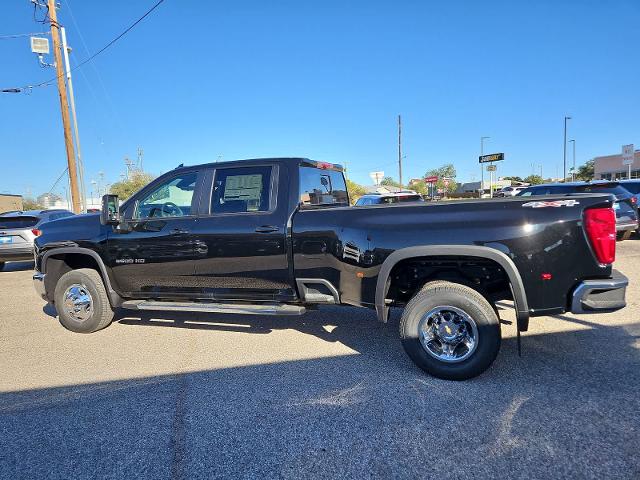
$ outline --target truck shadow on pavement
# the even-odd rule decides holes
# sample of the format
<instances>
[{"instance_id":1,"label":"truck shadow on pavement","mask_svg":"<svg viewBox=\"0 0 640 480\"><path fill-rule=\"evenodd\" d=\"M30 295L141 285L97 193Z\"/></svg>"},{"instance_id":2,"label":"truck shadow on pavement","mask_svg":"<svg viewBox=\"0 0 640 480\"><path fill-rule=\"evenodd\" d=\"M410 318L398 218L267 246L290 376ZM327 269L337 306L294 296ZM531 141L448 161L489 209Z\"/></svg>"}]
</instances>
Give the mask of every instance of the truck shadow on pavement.
<instances>
[{"instance_id":1,"label":"truck shadow on pavement","mask_svg":"<svg viewBox=\"0 0 640 480\"><path fill-rule=\"evenodd\" d=\"M344 343L359 354L281 362L0 394L0 440L4 446L0 462L0 478L58 477L63 478L130 477L163 478L363 478L468 478L470 471L476 478L637 478L640 473L638 414L640 410L640 322L616 327L567 316L558 320L579 323L580 330L546 334L529 332L523 335L523 357L517 356L514 336L506 336L496 363L479 378L463 382L442 381L424 374L405 356L397 336L397 311L388 326L377 323L373 314L365 310L325 307L301 317L265 317L216 315L156 314L142 316L120 313L119 325L234 331L260 335L282 329L296 329L327 341ZM456 455L440 454L444 445L465 446ZM513 334L513 327L502 327L505 335Z\"/></svg>"}]
</instances>

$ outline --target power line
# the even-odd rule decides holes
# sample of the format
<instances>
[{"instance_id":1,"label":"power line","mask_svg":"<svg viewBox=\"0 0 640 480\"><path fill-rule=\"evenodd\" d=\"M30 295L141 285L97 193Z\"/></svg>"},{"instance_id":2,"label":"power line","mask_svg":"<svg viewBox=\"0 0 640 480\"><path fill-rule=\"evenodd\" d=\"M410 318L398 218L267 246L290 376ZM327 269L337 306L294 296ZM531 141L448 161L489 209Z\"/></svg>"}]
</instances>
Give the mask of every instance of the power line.
<instances>
[{"instance_id":1,"label":"power line","mask_svg":"<svg viewBox=\"0 0 640 480\"><path fill-rule=\"evenodd\" d=\"M50 32L33 32L33 33L11 34L4 35L0 35L0 40L27 37L39 35L50 35Z\"/></svg>"},{"instance_id":2,"label":"power line","mask_svg":"<svg viewBox=\"0 0 640 480\"><path fill-rule=\"evenodd\" d=\"M71 72L81 67L95 58L114 44L124 36L162 4L166 0L160 0L155 4L125 30L99 50L81 62L71 69ZM61 77L65 75L64 72L62 75L54 77L48 80L32 85L25 85L21 87L13 87L0 89L0 92L7 92L11 91L29 89L39 87L47 86Z\"/></svg>"}]
</instances>

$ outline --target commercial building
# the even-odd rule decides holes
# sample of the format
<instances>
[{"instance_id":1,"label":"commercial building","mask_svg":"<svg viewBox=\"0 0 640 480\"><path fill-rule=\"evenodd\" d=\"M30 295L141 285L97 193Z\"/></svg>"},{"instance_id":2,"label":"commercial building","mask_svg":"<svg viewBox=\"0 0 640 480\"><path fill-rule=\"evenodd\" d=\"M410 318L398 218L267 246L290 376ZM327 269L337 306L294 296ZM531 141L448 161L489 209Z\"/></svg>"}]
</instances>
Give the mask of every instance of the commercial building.
<instances>
[{"instance_id":1,"label":"commercial building","mask_svg":"<svg viewBox=\"0 0 640 480\"><path fill-rule=\"evenodd\" d=\"M0 213L11 211L21 211L23 208L23 199L21 195L0 194Z\"/></svg>"},{"instance_id":2,"label":"commercial building","mask_svg":"<svg viewBox=\"0 0 640 480\"><path fill-rule=\"evenodd\" d=\"M488 193L490 189L491 185L490 181L486 180L481 183L480 181L463 183L458 185L457 193L477 193L481 189L486 193ZM512 185L512 180L497 179L499 180L494 180L493 185L494 192L501 189L501 188Z\"/></svg>"},{"instance_id":3,"label":"commercial building","mask_svg":"<svg viewBox=\"0 0 640 480\"><path fill-rule=\"evenodd\" d=\"M629 167L622 164L622 154L616 154L612 155L594 157L594 179L598 179L613 180L623 178L627 178L629 173ZM631 166L631 178L640 178L640 150L634 150L634 160Z\"/></svg>"}]
</instances>

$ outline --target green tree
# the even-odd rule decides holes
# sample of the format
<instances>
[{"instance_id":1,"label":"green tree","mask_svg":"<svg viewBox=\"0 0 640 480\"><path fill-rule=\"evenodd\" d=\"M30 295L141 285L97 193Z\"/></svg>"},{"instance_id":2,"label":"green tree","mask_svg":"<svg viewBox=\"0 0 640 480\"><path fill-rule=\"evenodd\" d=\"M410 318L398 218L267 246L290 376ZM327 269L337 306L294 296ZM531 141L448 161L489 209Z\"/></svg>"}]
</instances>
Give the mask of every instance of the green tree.
<instances>
[{"instance_id":1,"label":"green tree","mask_svg":"<svg viewBox=\"0 0 640 480\"><path fill-rule=\"evenodd\" d=\"M25 197L22 202L23 204L23 211L34 210L40 210L44 208L44 206L35 199L29 197Z\"/></svg>"},{"instance_id":2,"label":"green tree","mask_svg":"<svg viewBox=\"0 0 640 480\"><path fill-rule=\"evenodd\" d=\"M594 176L594 160L588 160L585 164L580 166L576 174L576 179L585 181L592 180Z\"/></svg>"},{"instance_id":3,"label":"green tree","mask_svg":"<svg viewBox=\"0 0 640 480\"><path fill-rule=\"evenodd\" d=\"M384 186L391 186L400 188L401 187L400 183L394 180L393 177L387 176L388 177L384 177L380 183Z\"/></svg>"},{"instance_id":4,"label":"green tree","mask_svg":"<svg viewBox=\"0 0 640 480\"><path fill-rule=\"evenodd\" d=\"M445 164L438 168L430 170L425 173L425 177L430 176L437 176L440 178L436 184L436 188L445 190L449 193L452 193L456 191L457 187L456 177L457 173L455 168L453 164ZM448 180L448 185L445 189L445 178L449 179Z\"/></svg>"},{"instance_id":5,"label":"green tree","mask_svg":"<svg viewBox=\"0 0 640 480\"><path fill-rule=\"evenodd\" d=\"M118 196L120 200L125 200L127 199L154 179L154 178L151 174L144 172L133 172L127 179L111 184L110 193Z\"/></svg>"},{"instance_id":6,"label":"green tree","mask_svg":"<svg viewBox=\"0 0 640 480\"><path fill-rule=\"evenodd\" d=\"M513 182L526 182L521 177L517 176L507 176L502 178L505 180L509 180Z\"/></svg>"},{"instance_id":7,"label":"green tree","mask_svg":"<svg viewBox=\"0 0 640 480\"><path fill-rule=\"evenodd\" d=\"M419 180L414 182L409 185L409 189L410 189L418 193L423 194L423 195L428 193L428 187L425 181L423 180Z\"/></svg>"},{"instance_id":8,"label":"green tree","mask_svg":"<svg viewBox=\"0 0 640 480\"><path fill-rule=\"evenodd\" d=\"M367 192L364 187L348 179L347 178L346 183L350 199L353 204L362 196Z\"/></svg>"},{"instance_id":9,"label":"green tree","mask_svg":"<svg viewBox=\"0 0 640 480\"><path fill-rule=\"evenodd\" d=\"M532 185L536 185L544 183L544 179L540 176L538 175L529 175L523 179L524 182Z\"/></svg>"}]
</instances>

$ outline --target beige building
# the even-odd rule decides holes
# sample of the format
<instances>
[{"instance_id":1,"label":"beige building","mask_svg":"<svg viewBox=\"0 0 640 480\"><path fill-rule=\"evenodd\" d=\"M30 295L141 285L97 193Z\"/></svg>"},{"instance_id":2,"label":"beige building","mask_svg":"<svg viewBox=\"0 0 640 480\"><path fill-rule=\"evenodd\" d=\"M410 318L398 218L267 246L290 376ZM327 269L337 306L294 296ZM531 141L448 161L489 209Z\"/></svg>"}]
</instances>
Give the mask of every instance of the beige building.
<instances>
[{"instance_id":1,"label":"beige building","mask_svg":"<svg viewBox=\"0 0 640 480\"><path fill-rule=\"evenodd\" d=\"M622 164L622 154L617 154L613 155L594 157L594 179L604 179L608 180L624 178L628 178L628 166ZM634 155L634 161L631 167L631 178L640 178L640 150L635 150Z\"/></svg>"},{"instance_id":2,"label":"beige building","mask_svg":"<svg viewBox=\"0 0 640 480\"><path fill-rule=\"evenodd\" d=\"M17 210L21 211L23 208L22 196L18 195L4 194L0 194L0 213Z\"/></svg>"}]
</instances>

